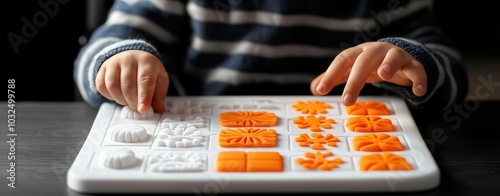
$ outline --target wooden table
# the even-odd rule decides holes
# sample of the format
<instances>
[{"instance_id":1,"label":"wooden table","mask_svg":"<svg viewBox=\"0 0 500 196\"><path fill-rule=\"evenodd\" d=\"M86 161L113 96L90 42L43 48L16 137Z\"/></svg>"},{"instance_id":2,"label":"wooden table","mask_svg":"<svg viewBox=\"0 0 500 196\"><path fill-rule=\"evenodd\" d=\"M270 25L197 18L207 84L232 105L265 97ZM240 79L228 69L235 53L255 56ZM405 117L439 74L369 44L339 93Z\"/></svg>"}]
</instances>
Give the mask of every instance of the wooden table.
<instances>
[{"instance_id":1,"label":"wooden table","mask_svg":"<svg viewBox=\"0 0 500 196\"><path fill-rule=\"evenodd\" d=\"M97 111L83 102L19 102L15 104L16 116L15 157L16 180L15 189L8 187L9 163L8 156L12 149L9 142L7 120L7 102L2 102L0 117L1 132L0 152L1 156L0 163L3 179L0 191L0 195L44 196L75 195L83 195L69 190L66 185L66 173L84 142L91 127ZM407 193L411 195L486 195L499 194L500 188L500 101L487 101L469 100L449 111L437 114L429 114L421 112L413 112L414 116L419 128L441 171L441 184L436 188L425 192ZM332 195L330 194L316 194L320 195Z\"/></svg>"}]
</instances>

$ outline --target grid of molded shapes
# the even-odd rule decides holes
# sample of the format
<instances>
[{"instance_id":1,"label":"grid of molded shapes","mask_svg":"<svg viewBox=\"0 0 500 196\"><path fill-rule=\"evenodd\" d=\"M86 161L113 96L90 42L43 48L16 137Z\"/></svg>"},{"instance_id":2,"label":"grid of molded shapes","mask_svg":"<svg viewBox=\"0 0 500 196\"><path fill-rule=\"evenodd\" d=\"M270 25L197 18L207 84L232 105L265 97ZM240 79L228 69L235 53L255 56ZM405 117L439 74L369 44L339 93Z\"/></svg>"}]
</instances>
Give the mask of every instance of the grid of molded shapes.
<instances>
[{"instance_id":1,"label":"grid of molded shapes","mask_svg":"<svg viewBox=\"0 0 500 196\"><path fill-rule=\"evenodd\" d=\"M95 170L116 171L151 173L186 172L228 172L228 170L219 171L221 162L217 161L219 153L234 152L274 152L279 155L280 160L272 164L283 164L270 170L277 172L288 171L300 171L323 172L348 171L362 172L359 163L362 156L379 152L362 152L353 149L353 138L368 133L352 132L346 125L348 119L357 116L348 114L346 108L338 102L307 100L284 101L267 99L222 101L201 99L197 100L183 99L166 102L167 111L161 114L155 113L140 119L125 118L124 111L126 107L117 107L101 143L106 149L95 154L95 158L90 167ZM251 112L262 111L277 115L276 125L263 127L251 127L255 129L271 129L276 131L276 145L260 147L256 146L230 147L224 147L219 144L219 135L222 130L247 128L249 127L225 127L220 124L220 114L227 112L238 112L241 111ZM379 102L387 107L389 115L382 115L393 123L395 130L384 134L397 137L402 144L403 149L393 153L402 156L414 170L418 169L412 156L402 128L390 102ZM124 131L115 127L124 124L136 129ZM304 107L313 101L316 106L329 106L317 109ZM307 125L308 117L317 122L323 122L316 126ZM147 137L139 137L145 133ZM120 137L119 131L124 132ZM129 139L137 137L142 139Z\"/></svg>"}]
</instances>

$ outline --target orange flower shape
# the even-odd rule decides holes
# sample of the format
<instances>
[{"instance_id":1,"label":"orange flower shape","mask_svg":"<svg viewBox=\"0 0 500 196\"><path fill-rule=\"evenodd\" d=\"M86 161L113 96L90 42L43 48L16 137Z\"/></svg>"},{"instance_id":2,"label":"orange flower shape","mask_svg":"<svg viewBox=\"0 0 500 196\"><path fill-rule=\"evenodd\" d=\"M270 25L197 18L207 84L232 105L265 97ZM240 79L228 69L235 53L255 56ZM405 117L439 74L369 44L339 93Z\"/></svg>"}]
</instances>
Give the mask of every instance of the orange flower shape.
<instances>
[{"instance_id":1,"label":"orange flower shape","mask_svg":"<svg viewBox=\"0 0 500 196\"><path fill-rule=\"evenodd\" d=\"M270 113L261 111L254 112L250 111L237 111L235 112L226 112L220 114L220 125L228 127L246 127L269 126L275 126L277 123L277 117L274 113Z\"/></svg>"},{"instance_id":2,"label":"orange flower shape","mask_svg":"<svg viewBox=\"0 0 500 196\"><path fill-rule=\"evenodd\" d=\"M361 171L373 171L394 170L412 170L412 166L409 164L405 158L391 153L383 153L381 154L375 154L365 155L360 158L359 163Z\"/></svg>"},{"instance_id":3,"label":"orange flower shape","mask_svg":"<svg viewBox=\"0 0 500 196\"><path fill-rule=\"evenodd\" d=\"M336 123L334 119L328 119L324 116L319 116L317 117L313 115L309 115L305 119L304 116L298 116L293 122L298 125L298 127L302 129L307 128L308 128L313 132L317 132L321 131L321 128L328 129L332 128L332 124Z\"/></svg>"},{"instance_id":4,"label":"orange flower shape","mask_svg":"<svg viewBox=\"0 0 500 196\"><path fill-rule=\"evenodd\" d=\"M357 116L348 119L346 124L348 128L352 131L357 132L384 132L395 131L395 127L390 119L378 117L379 116Z\"/></svg>"},{"instance_id":5,"label":"orange flower shape","mask_svg":"<svg viewBox=\"0 0 500 196\"><path fill-rule=\"evenodd\" d=\"M219 145L222 147L271 147L276 146L277 140L277 133L275 130L271 129L247 128L243 128L241 129L228 129L220 131L219 136Z\"/></svg>"},{"instance_id":6,"label":"orange flower shape","mask_svg":"<svg viewBox=\"0 0 500 196\"><path fill-rule=\"evenodd\" d=\"M331 108L333 107L329 104L324 103L326 102L316 101L302 101L298 100L300 101L296 101L292 106L295 110L300 112L303 114L308 114L327 113L326 109Z\"/></svg>"},{"instance_id":7,"label":"orange flower shape","mask_svg":"<svg viewBox=\"0 0 500 196\"><path fill-rule=\"evenodd\" d=\"M341 158L337 158L329 160L326 159L326 157L333 156L333 152L327 152L323 153L319 152L314 153L310 152L306 152L304 156L306 157L306 159L300 158L297 159L297 163L303 167L304 168L310 170L314 170L318 168L321 170L326 171L331 170L335 168L338 168L340 164L344 162Z\"/></svg>"},{"instance_id":8,"label":"orange flower shape","mask_svg":"<svg viewBox=\"0 0 500 196\"><path fill-rule=\"evenodd\" d=\"M346 106L347 113L350 115L389 115L390 113L385 104L380 102L372 101L367 101L365 102L359 101L354 104L350 106Z\"/></svg>"},{"instance_id":9,"label":"orange flower shape","mask_svg":"<svg viewBox=\"0 0 500 196\"><path fill-rule=\"evenodd\" d=\"M321 134L311 134L312 137L309 137L309 135L305 133L301 133L299 137L297 137L295 141L298 142L299 146L306 147L308 147L310 143L311 145L312 143L311 148L315 150L325 150L325 148L322 144L326 144L329 146L334 147L336 146L336 142L337 142L341 141L336 137L331 134L327 134L324 136Z\"/></svg>"},{"instance_id":10,"label":"orange flower shape","mask_svg":"<svg viewBox=\"0 0 500 196\"><path fill-rule=\"evenodd\" d=\"M353 140L353 146L355 150L360 151L374 152L377 151L400 151L404 149L403 145L402 144L397 136L391 136L387 134L383 133L378 133L380 134L367 134L359 136L356 136Z\"/></svg>"}]
</instances>

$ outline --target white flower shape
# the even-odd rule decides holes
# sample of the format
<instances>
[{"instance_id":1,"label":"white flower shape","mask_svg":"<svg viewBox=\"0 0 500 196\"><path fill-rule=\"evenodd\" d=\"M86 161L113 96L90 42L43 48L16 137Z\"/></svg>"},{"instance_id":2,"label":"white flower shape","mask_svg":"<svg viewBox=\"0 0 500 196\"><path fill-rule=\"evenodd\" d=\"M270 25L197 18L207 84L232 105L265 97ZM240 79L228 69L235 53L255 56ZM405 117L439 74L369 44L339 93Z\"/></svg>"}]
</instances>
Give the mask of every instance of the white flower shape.
<instances>
[{"instance_id":1,"label":"white flower shape","mask_svg":"<svg viewBox=\"0 0 500 196\"><path fill-rule=\"evenodd\" d=\"M142 119L148 119L153 117L154 116L154 112L151 108L147 113L140 113L131 109L127 106L123 106L122 110L121 111L120 115L122 118L139 120Z\"/></svg>"},{"instance_id":2,"label":"white flower shape","mask_svg":"<svg viewBox=\"0 0 500 196\"><path fill-rule=\"evenodd\" d=\"M174 101L169 104L171 105L168 111L173 114L198 114L203 112L203 108L209 106L207 103L203 102L199 102L195 104L193 102L192 104L190 100L186 100L182 101Z\"/></svg>"},{"instance_id":3,"label":"white flower shape","mask_svg":"<svg viewBox=\"0 0 500 196\"><path fill-rule=\"evenodd\" d=\"M149 161L150 166L150 170L154 172L167 172L190 171L201 171L205 169L206 165L206 156L201 154L188 151L182 155L172 152L158 153L154 154Z\"/></svg>"},{"instance_id":4,"label":"white flower shape","mask_svg":"<svg viewBox=\"0 0 500 196\"><path fill-rule=\"evenodd\" d=\"M162 147L164 146L174 148L180 148L193 147L200 146L204 139L202 133L194 127L188 127L186 128L182 127L178 127L174 129L166 128L161 130L158 135L157 142L157 146Z\"/></svg>"},{"instance_id":5,"label":"white flower shape","mask_svg":"<svg viewBox=\"0 0 500 196\"><path fill-rule=\"evenodd\" d=\"M102 165L108 168L117 169L123 169L133 167L139 164L141 160L137 158L132 150L128 149L118 149L120 150L107 151L103 151L100 156L100 160L99 160Z\"/></svg>"},{"instance_id":6,"label":"white flower shape","mask_svg":"<svg viewBox=\"0 0 500 196\"><path fill-rule=\"evenodd\" d=\"M188 116L183 120L182 121L180 117L168 117L162 120L161 126L162 128L166 128L173 129L177 127L185 127L183 128L191 127L195 127L199 128L204 127L206 126L204 121L202 117L200 116Z\"/></svg>"},{"instance_id":7,"label":"white flower shape","mask_svg":"<svg viewBox=\"0 0 500 196\"><path fill-rule=\"evenodd\" d=\"M111 127L110 131L112 131L111 138L112 141L127 143L132 143L141 142L146 140L148 136L147 132L145 128L139 125L129 123L131 124L121 124Z\"/></svg>"}]
</instances>

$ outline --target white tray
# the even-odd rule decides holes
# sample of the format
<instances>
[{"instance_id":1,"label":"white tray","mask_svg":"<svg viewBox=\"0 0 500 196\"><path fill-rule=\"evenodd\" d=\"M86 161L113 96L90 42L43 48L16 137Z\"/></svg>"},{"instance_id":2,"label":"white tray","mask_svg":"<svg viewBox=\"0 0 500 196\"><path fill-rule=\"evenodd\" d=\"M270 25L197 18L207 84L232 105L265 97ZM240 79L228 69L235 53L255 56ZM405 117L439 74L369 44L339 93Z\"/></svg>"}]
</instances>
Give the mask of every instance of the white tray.
<instances>
[{"instance_id":1,"label":"white tray","mask_svg":"<svg viewBox=\"0 0 500 196\"><path fill-rule=\"evenodd\" d=\"M440 178L439 170L418 129L403 99L393 97L361 96L357 101L377 101L386 105L391 114L378 116L391 120L397 130L383 133L397 136L404 146L403 150L389 152L405 158L411 166L412 170L390 171L361 171L358 162L361 156L380 152L363 152L353 150L352 137L368 133L350 131L344 124L352 115L348 115L338 96L206 96L202 97L167 97L166 101L167 113L152 113L144 119L127 119L125 114L135 114L122 106L106 103L101 106L85 142L67 174L67 186L76 192L95 193L193 193L197 194L279 192L285 193L308 192L312 193L325 192L403 192L427 190L438 186ZM231 111L263 111L276 114L278 121L274 127L258 127L277 130L277 144L273 147L220 147L218 142L219 132L224 129L233 129L239 127L222 127L219 122L219 114ZM325 114L318 113L313 116L324 116L335 121L331 128L321 128L320 134L332 134L341 140L333 147L325 145L325 150L313 150L309 147L300 147L294 139L301 133L314 133L307 128L299 129L293 120L300 116L314 115L297 112L291 105L298 101L319 101L330 105ZM216 172L216 164L217 154L223 151L238 151L251 152L274 151L282 155L283 171L260 172ZM340 158L344 161L338 167L328 171L303 169L296 161L298 157L303 157L304 152L333 152L333 158ZM168 147L168 141L158 145L158 135L166 127L173 128L178 125L185 127L193 127L202 135L192 136L202 142L194 142L190 139L180 142L186 147ZM192 161L182 164L175 164L166 160L175 153L178 157L190 157ZM113 131L129 132L129 137L114 135ZM141 140L133 143L122 142L131 138ZM155 154L168 157L163 159L153 159ZM127 124L125 128L118 129L114 126ZM186 121L182 121L188 116L192 117Z\"/></svg>"}]
</instances>

